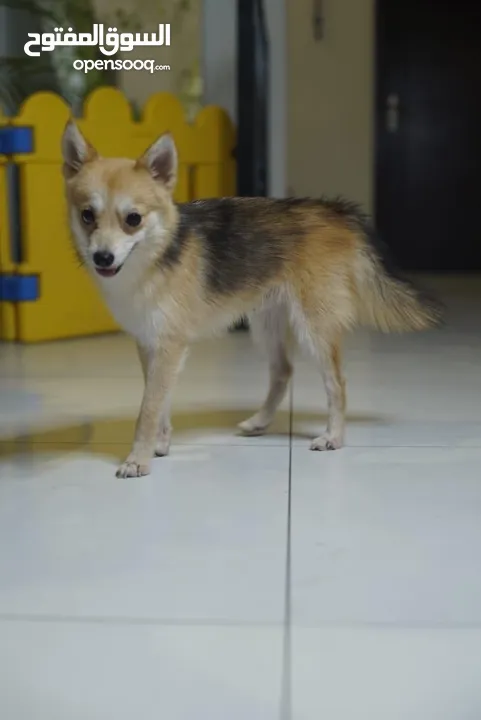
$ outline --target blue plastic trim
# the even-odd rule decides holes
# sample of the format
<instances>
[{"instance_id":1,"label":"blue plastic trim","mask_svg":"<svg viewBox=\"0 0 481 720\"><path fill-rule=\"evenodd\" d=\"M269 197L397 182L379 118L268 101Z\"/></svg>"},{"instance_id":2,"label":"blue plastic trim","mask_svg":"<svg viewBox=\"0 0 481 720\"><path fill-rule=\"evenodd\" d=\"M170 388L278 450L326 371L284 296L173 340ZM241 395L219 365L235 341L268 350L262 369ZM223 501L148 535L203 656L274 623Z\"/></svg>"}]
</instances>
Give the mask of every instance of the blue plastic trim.
<instances>
[{"instance_id":1,"label":"blue plastic trim","mask_svg":"<svg viewBox=\"0 0 481 720\"><path fill-rule=\"evenodd\" d=\"M0 301L9 302L29 302L38 300L40 296L39 280L38 276L0 274Z\"/></svg>"},{"instance_id":2,"label":"blue plastic trim","mask_svg":"<svg viewBox=\"0 0 481 720\"><path fill-rule=\"evenodd\" d=\"M31 153L34 149L34 143L33 128L29 127L8 127L0 127L0 154L9 155Z\"/></svg>"}]
</instances>

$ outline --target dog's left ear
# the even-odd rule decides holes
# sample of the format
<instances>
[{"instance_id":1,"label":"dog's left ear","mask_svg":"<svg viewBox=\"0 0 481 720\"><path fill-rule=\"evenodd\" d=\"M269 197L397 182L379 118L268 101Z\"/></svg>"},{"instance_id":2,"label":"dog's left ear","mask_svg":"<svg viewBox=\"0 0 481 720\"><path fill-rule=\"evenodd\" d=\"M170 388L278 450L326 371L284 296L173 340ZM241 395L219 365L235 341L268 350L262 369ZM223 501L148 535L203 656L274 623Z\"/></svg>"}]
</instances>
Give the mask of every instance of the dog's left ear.
<instances>
[{"instance_id":1,"label":"dog's left ear","mask_svg":"<svg viewBox=\"0 0 481 720\"><path fill-rule=\"evenodd\" d=\"M175 186L177 178L178 162L177 150L171 133L165 133L147 149L147 150L137 161L137 167L142 167L148 170L154 179L163 183L171 193Z\"/></svg>"}]
</instances>

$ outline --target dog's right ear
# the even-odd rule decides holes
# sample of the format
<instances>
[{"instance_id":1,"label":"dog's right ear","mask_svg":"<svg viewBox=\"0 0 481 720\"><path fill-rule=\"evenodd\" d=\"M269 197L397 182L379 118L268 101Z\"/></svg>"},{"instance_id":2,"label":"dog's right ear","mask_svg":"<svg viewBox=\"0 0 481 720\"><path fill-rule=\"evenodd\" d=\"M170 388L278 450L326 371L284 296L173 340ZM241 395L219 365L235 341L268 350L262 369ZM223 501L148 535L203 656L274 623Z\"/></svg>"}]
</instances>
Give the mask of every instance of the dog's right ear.
<instances>
[{"instance_id":1,"label":"dog's right ear","mask_svg":"<svg viewBox=\"0 0 481 720\"><path fill-rule=\"evenodd\" d=\"M92 147L84 137L73 120L71 118L65 127L62 139L62 154L64 162L63 169L64 176L67 180L77 174L86 163L91 161L98 157L96 150Z\"/></svg>"}]
</instances>

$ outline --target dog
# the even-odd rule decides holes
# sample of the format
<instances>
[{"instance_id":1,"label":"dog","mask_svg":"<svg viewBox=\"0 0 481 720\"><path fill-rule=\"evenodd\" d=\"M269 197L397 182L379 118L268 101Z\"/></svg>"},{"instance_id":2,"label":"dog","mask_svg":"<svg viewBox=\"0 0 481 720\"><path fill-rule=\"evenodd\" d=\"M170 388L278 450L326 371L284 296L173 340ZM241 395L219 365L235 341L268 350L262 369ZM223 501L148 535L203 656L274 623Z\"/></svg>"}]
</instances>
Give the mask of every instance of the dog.
<instances>
[{"instance_id":1,"label":"dog","mask_svg":"<svg viewBox=\"0 0 481 720\"><path fill-rule=\"evenodd\" d=\"M70 227L78 256L97 282L110 311L120 326L136 340L145 384L132 450L117 472L119 478L149 475L152 457L168 455L171 436L170 410L173 387L192 341L229 329L240 318L247 317L254 337L268 354L271 384L261 410L238 426L245 435L264 434L285 395L292 372L289 337L291 332L316 360L322 373L328 402L327 431L312 441L312 450L334 450L342 447L345 430L345 384L341 368L341 339L345 332L361 324L384 332L422 331L438 326L442 319L442 307L392 270L367 218L356 205L343 199L290 198L286 199L231 197L200 200L178 205L173 199L178 169L177 149L170 133L163 134L137 160L102 158L70 119L62 136L63 171Z\"/></svg>"}]
</instances>

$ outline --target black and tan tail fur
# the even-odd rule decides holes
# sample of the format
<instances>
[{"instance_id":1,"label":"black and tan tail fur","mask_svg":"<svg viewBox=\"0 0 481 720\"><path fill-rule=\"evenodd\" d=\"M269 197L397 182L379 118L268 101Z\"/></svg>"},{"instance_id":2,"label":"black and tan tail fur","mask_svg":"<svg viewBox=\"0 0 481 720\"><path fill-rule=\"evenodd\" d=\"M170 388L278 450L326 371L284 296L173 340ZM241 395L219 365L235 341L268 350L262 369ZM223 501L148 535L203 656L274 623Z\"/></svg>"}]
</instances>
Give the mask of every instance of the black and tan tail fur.
<instances>
[{"instance_id":1,"label":"black and tan tail fur","mask_svg":"<svg viewBox=\"0 0 481 720\"><path fill-rule=\"evenodd\" d=\"M443 310L440 304L425 293L419 290L410 282L404 279L388 274L379 259L369 252L365 269L363 269L359 282L362 301L360 308L360 319L363 324L370 326L382 332L405 332L426 330L437 326L443 321Z\"/></svg>"},{"instance_id":2,"label":"black and tan tail fur","mask_svg":"<svg viewBox=\"0 0 481 720\"><path fill-rule=\"evenodd\" d=\"M442 323L444 318L444 309L441 303L401 274L392 258L389 250L379 239L369 219L355 204L341 199L325 201L326 207L331 208L344 218L345 222L360 238L360 249L356 281L359 294L359 319L361 323L383 332L398 332L421 331L436 327Z\"/></svg>"}]
</instances>

